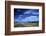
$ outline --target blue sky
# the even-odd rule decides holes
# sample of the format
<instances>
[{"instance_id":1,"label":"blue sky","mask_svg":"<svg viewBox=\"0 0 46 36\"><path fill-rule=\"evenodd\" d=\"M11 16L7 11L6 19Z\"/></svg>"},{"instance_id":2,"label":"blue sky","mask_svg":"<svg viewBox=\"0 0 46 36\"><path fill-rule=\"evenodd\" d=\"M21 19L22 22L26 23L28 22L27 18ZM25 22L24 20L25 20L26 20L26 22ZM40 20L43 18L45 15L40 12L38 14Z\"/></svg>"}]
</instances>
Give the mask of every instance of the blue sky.
<instances>
[{"instance_id":1,"label":"blue sky","mask_svg":"<svg viewBox=\"0 0 46 36\"><path fill-rule=\"evenodd\" d=\"M23 22L34 21L39 21L39 9L14 9L14 21L17 22L15 21L19 22Z\"/></svg>"}]
</instances>

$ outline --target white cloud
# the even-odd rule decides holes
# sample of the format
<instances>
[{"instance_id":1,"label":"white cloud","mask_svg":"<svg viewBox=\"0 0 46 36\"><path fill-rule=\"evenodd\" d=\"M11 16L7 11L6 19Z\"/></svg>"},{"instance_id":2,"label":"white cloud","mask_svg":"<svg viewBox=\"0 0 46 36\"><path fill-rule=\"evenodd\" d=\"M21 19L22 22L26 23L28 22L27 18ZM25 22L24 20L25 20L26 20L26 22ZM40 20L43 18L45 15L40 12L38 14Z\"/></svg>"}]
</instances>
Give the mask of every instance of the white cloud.
<instances>
[{"instance_id":1,"label":"white cloud","mask_svg":"<svg viewBox=\"0 0 46 36\"><path fill-rule=\"evenodd\" d=\"M24 13L25 14L29 14L38 15L40 13L35 11L29 10Z\"/></svg>"},{"instance_id":2,"label":"white cloud","mask_svg":"<svg viewBox=\"0 0 46 36\"><path fill-rule=\"evenodd\" d=\"M30 14L31 12L31 10L29 10L24 13L25 14Z\"/></svg>"},{"instance_id":3,"label":"white cloud","mask_svg":"<svg viewBox=\"0 0 46 36\"><path fill-rule=\"evenodd\" d=\"M36 16L29 16L31 17L27 17L21 21L38 21L40 19Z\"/></svg>"},{"instance_id":4,"label":"white cloud","mask_svg":"<svg viewBox=\"0 0 46 36\"><path fill-rule=\"evenodd\" d=\"M19 18L14 21L23 22L34 21L38 21L39 19L39 17L35 16L32 16L28 17L24 18L26 19L20 18Z\"/></svg>"},{"instance_id":5,"label":"white cloud","mask_svg":"<svg viewBox=\"0 0 46 36\"><path fill-rule=\"evenodd\" d=\"M39 17L35 16L31 16L27 17L23 15L19 15L18 19L14 20L20 22L32 21L38 21L39 19ZM32 13L33 14L37 15L38 14L40 13L38 12L36 12L31 10L27 10L24 14L28 14L27 15ZM24 17L26 18L23 18Z\"/></svg>"},{"instance_id":6,"label":"white cloud","mask_svg":"<svg viewBox=\"0 0 46 36\"><path fill-rule=\"evenodd\" d=\"M36 11L32 12L32 14L37 15L40 13L38 12L34 12Z\"/></svg>"}]
</instances>

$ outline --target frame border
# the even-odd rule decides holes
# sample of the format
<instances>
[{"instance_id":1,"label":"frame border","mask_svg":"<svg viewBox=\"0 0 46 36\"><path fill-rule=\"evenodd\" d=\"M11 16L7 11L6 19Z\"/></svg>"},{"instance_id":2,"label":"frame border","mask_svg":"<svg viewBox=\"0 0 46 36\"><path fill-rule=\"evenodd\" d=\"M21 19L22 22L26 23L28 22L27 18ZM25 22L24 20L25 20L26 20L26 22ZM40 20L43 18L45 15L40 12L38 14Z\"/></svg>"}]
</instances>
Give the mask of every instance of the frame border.
<instances>
[{"instance_id":1,"label":"frame border","mask_svg":"<svg viewBox=\"0 0 46 36\"><path fill-rule=\"evenodd\" d=\"M44 33L45 31L45 5L46 4L42 3L30 2L24 2L12 1L5 1L5 35L12 35L25 34L31 34L40 33ZM11 32L10 29L11 24L10 26L11 17L10 12L11 14L10 8L11 10L10 5L23 5L36 6L42 6L42 30L38 30L32 31L28 30L30 31L23 31Z\"/></svg>"}]
</instances>

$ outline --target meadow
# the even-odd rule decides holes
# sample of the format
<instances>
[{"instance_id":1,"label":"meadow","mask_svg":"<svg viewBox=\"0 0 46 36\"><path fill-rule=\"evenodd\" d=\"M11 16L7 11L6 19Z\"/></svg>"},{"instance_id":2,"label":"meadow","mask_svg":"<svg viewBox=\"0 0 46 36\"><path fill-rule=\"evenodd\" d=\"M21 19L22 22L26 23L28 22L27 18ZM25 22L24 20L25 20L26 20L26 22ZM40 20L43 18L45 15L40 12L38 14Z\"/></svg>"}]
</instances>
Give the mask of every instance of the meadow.
<instances>
[{"instance_id":1,"label":"meadow","mask_svg":"<svg viewBox=\"0 0 46 36\"><path fill-rule=\"evenodd\" d=\"M32 22L14 22L14 27L35 27L39 26L39 21L36 21Z\"/></svg>"}]
</instances>

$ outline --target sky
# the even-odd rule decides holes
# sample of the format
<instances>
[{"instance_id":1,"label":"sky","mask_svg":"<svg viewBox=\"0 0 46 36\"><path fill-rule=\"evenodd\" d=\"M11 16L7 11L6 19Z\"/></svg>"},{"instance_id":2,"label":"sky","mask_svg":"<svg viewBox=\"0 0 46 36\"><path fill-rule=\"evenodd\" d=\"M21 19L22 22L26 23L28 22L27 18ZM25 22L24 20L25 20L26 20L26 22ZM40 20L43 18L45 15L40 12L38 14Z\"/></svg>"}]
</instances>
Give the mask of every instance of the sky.
<instances>
[{"instance_id":1,"label":"sky","mask_svg":"<svg viewBox=\"0 0 46 36\"><path fill-rule=\"evenodd\" d=\"M23 22L34 21L39 21L39 9L22 9L18 8L16 9L15 7L14 12L14 21L17 22L15 21L19 22Z\"/></svg>"}]
</instances>

